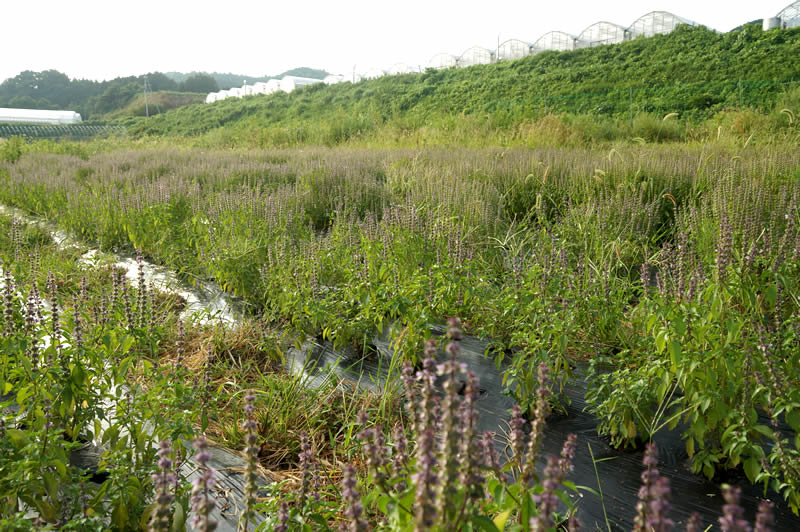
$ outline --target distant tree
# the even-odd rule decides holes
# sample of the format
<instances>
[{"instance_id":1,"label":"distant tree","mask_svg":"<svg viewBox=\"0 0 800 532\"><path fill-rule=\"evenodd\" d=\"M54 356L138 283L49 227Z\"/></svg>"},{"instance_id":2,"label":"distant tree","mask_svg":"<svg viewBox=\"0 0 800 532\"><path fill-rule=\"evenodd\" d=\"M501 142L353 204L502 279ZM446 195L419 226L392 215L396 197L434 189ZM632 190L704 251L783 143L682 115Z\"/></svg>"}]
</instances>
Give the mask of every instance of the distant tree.
<instances>
[{"instance_id":1,"label":"distant tree","mask_svg":"<svg viewBox=\"0 0 800 532\"><path fill-rule=\"evenodd\" d=\"M101 95L93 97L89 99L88 106L92 115L103 114L123 107L128 104L135 95L143 91L142 85L136 82L129 81L125 82L123 77L112 83Z\"/></svg>"},{"instance_id":2,"label":"distant tree","mask_svg":"<svg viewBox=\"0 0 800 532\"><path fill-rule=\"evenodd\" d=\"M323 79L329 74L326 70L315 69L307 67L301 67L288 70L276 77L281 78L288 75L291 76L305 77L317 79Z\"/></svg>"},{"instance_id":3,"label":"distant tree","mask_svg":"<svg viewBox=\"0 0 800 532\"><path fill-rule=\"evenodd\" d=\"M177 83L167 75L160 72L154 72L146 74L146 76L149 90L158 91L172 91L179 90L178 82Z\"/></svg>"},{"instance_id":4,"label":"distant tree","mask_svg":"<svg viewBox=\"0 0 800 532\"><path fill-rule=\"evenodd\" d=\"M42 109L49 110L58 108L51 102L44 98L36 99L28 95L23 95L21 96L16 96L7 101L7 106L12 108L29 109Z\"/></svg>"},{"instance_id":5,"label":"distant tree","mask_svg":"<svg viewBox=\"0 0 800 532\"><path fill-rule=\"evenodd\" d=\"M219 87L217 81L210 75L202 73L198 73L191 76L179 85L179 90L183 92L206 93L219 91Z\"/></svg>"},{"instance_id":6,"label":"distant tree","mask_svg":"<svg viewBox=\"0 0 800 532\"><path fill-rule=\"evenodd\" d=\"M9 106L12 99L25 97L26 105L33 105L32 101L38 102L35 107L27 108L52 108L53 104L57 106L66 105L62 100L64 90L68 87L70 82L67 76L55 70L48 70L43 72L24 71L15 77L5 80L0 86L0 101Z\"/></svg>"}]
</instances>

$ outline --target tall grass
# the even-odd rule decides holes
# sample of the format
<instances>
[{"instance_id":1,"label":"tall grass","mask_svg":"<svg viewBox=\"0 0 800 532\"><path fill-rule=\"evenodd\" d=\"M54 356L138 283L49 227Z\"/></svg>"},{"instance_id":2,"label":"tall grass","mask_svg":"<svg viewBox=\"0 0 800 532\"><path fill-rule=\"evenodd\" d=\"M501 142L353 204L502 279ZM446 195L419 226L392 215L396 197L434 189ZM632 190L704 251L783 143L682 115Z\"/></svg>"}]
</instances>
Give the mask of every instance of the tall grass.
<instances>
[{"instance_id":1,"label":"tall grass","mask_svg":"<svg viewBox=\"0 0 800 532\"><path fill-rule=\"evenodd\" d=\"M470 332L491 338L496 360L508 358L507 385L523 407L532 409L537 367L543 361L566 378L575 357L598 361L592 400L603 426L621 444L652 436L652 405L664 402L670 382L677 381L683 392L711 390L697 374L684 363L710 347L675 320L691 323L701 314L715 332L732 318L744 330L765 331L765 336L736 334L715 352L735 352L732 374L741 375L749 352L781 343L780 361L794 360L796 347L788 337L797 308L795 284L799 153L780 144L743 141L735 151L716 144L619 146L612 148L483 148L371 150L331 149L214 152L170 149L100 153L89 158L26 152L15 162L1 165L0 200L56 220L72 231L107 248L137 248L191 279L212 278L246 299L259 316L276 327L330 340L338 347L354 346L367 353L372 338L392 324L396 349L415 360L431 327L449 316L461 316ZM694 427L685 437L697 469L707 473L746 462L751 479L789 484L789 499L796 496L791 468L772 466L756 471L759 458L777 461L765 439L744 448L711 441L739 422L728 416L713 427L702 427L700 413L707 398L702 395L670 406ZM676 123L669 115L647 125L654 135L667 134ZM756 383L754 374L721 393L731 400ZM793 382L795 365L780 363L776 382ZM776 422L796 423L792 408L785 407ZM736 315L718 311L718 305L733 305ZM762 413L769 402L764 395L754 408ZM655 282L659 298L649 297Z\"/></svg>"}]
</instances>

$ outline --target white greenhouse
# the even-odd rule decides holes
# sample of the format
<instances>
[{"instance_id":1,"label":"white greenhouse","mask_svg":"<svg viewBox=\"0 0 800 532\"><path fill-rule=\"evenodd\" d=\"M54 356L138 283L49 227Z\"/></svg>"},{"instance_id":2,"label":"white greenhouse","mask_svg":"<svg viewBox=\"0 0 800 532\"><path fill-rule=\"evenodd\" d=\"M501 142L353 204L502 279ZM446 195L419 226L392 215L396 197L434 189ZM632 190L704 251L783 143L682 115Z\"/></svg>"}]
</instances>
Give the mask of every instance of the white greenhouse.
<instances>
[{"instance_id":1,"label":"white greenhouse","mask_svg":"<svg viewBox=\"0 0 800 532\"><path fill-rule=\"evenodd\" d=\"M269 93L274 92L279 89L277 88L272 89L268 82L257 82L252 85L253 94L271 94Z\"/></svg>"},{"instance_id":2,"label":"white greenhouse","mask_svg":"<svg viewBox=\"0 0 800 532\"><path fill-rule=\"evenodd\" d=\"M489 64L493 62L495 57L495 53L488 49L476 46L473 46L465 51L458 59L458 66L462 67L466 67L483 64Z\"/></svg>"},{"instance_id":3,"label":"white greenhouse","mask_svg":"<svg viewBox=\"0 0 800 532\"><path fill-rule=\"evenodd\" d=\"M532 45L524 41L517 39L510 39L500 44L497 54L497 60L510 60L519 59L526 56L531 55L531 51Z\"/></svg>"},{"instance_id":4,"label":"white greenhouse","mask_svg":"<svg viewBox=\"0 0 800 532\"><path fill-rule=\"evenodd\" d=\"M331 85L345 82L350 80L346 76L342 75L329 74L322 80L324 84Z\"/></svg>"},{"instance_id":5,"label":"white greenhouse","mask_svg":"<svg viewBox=\"0 0 800 532\"><path fill-rule=\"evenodd\" d=\"M373 68L366 71L362 76L363 79L376 79L385 76L386 72L380 69Z\"/></svg>"},{"instance_id":6,"label":"white greenhouse","mask_svg":"<svg viewBox=\"0 0 800 532\"><path fill-rule=\"evenodd\" d=\"M582 46L577 44L578 38L574 36L561 31L552 31L545 34L533 43L533 51L536 53L547 50L567 51L575 49Z\"/></svg>"},{"instance_id":7,"label":"white greenhouse","mask_svg":"<svg viewBox=\"0 0 800 532\"><path fill-rule=\"evenodd\" d=\"M400 74L415 73L419 71L405 63L397 63L388 69L387 73L391 75Z\"/></svg>"},{"instance_id":8,"label":"white greenhouse","mask_svg":"<svg viewBox=\"0 0 800 532\"><path fill-rule=\"evenodd\" d=\"M227 97L237 97L241 98L244 94L244 92L242 88L238 87L236 87L228 89L228 93Z\"/></svg>"},{"instance_id":9,"label":"white greenhouse","mask_svg":"<svg viewBox=\"0 0 800 532\"><path fill-rule=\"evenodd\" d=\"M32 109L6 108L0 108L0 123L16 123L39 124L53 125L66 124L76 124L82 121L81 115L77 112L69 111L40 110Z\"/></svg>"},{"instance_id":10,"label":"white greenhouse","mask_svg":"<svg viewBox=\"0 0 800 532\"><path fill-rule=\"evenodd\" d=\"M213 103L217 101L218 93L214 92L210 93L209 92L205 99L205 104Z\"/></svg>"},{"instance_id":11,"label":"white greenhouse","mask_svg":"<svg viewBox=\"0 0 800 532\"><path fill-rule=\"evenodd\" d=\"M277 79L271 79L266 83L267 87L266 86L267 95L281 90L281 80Z\"/></svg>"},{"instance_id":12,"label":"white greenhouse","mask_svg":"<svg viewBox=\"0 0 800 532\"><path fill-rule=\"evenodd\" d=\"M280 80L280 90L289 93L298 88L304 86L323 82L319 79L293 76L286 76Z\"/></svg>"},{"instance_id":13,"label":"white greenhouse","mask_svg":"<svg viewBox=\"0 0 800 532\"><path fill-rule=\"evenodd\" d=\"M579 34L575 47L592 47L611 44L617 44L625 41L628 37L628 31L622 26L609 22L601 21L591 25Z\"/></svg>"},{"instance_id":14,"label":"white greenhouse","mask_svg":"<svg viewBox=\"0 0 800 532\"><path fill-rule=\"evenodd\" d=\"M454 67L458 65L458 58L453 55L445 53L441 53L432 57L427 66L430 68L438 69L442 69Z\"/></svg>"},{"instance_id":15,"label":"white greenhouse","mask_svg":"<svg viewBox=\"0 0 800 532\"><path fill-rule=\"evenodd\" d=\"M777 16L780 20L780 27L784 29L794 28L800 26L800 0L792 3L782 10Z\"/></svg>"},{"instance_id":16,"label":"white greenhouse","mask_svg":"<svg viewBox=\"0 0 800 532\"><path fill-rule=\"evenodd\" d=\"M631 37L643 36L648 37L670 33L675 30L677 26L681 24L696 25L696 23L665 11L653 11L640 17L632 23L628 29Z\"/></svg>"}]
</instances>

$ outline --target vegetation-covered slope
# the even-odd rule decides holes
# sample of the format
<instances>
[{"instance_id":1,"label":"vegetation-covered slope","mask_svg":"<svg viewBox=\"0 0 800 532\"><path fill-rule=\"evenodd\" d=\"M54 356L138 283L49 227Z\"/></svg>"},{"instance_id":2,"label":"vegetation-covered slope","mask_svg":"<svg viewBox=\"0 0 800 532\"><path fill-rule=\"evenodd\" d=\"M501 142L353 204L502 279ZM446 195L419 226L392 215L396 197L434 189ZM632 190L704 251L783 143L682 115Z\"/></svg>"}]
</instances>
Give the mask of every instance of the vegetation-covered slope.
<instances>
[{"instance_id":1,"label":"vegetation-covered slope","mask_svg":"<svg viewBox=\"0 0 800 532\"><path fill-rule=\"evenodd\" d=\"M143 117L147 115L152 116L166 111L172 109L187 105L201 103L205 100L205 95L200 93L172 91L157 91L159 92L148 93L146 99L143 93L137 95L124 107L118 110L108 113L105 118L109 119L127 116L139 116Z\"/></svg>"},{"instance_id":2,"label":"vegetation-covered slope","mask_svg":"<svg viewBox=\"0 0 800 532\"><path fill-rule=\"evenodd\" d=\"M71 110L81 113L84 120L106 118L121 114L127 115L126 109L139 97L143 98L141 108L144 109L143 96L146 81L148 92L165 91L206 95L206 93L241 85L245 79L249 83L273 78L269 76L258 78L236 74L226 74L195 72L186 74L175 72L166 73L152 72L144 75L123 77L105 81L71 79L65 74L55 70L49 70L41 72L25 71L0 83L0 107L35 109L54 109ZM287 71L274 77L280 78L286 75L292 75L323 78L327 73L323 71L302 67ZM198 101L197 96L182 99L170 98L171 103L181 99L185 102ZM174 107L165 101L161 109Z\"/></svg>"},{"instance_id":3,"label":"vegetation-covered slope","mask_svg":"<svg viewBox=\"0 0 800 532\"><path fill-rule=\"evenodd\" d=\"M392 76L350 84L308 86L295 92L228 100L211 105L191 106L145 121L127 122L132 133L162 135L195 135L231 125L243 130L272 129L273 138L279 128L289 144L293 136L301 142L321 130L329 130L324 143L335 143L388 124L402 130L415 130L466 115L483 118L499 128L516 126L525 119L554 111L601 116L627 117L645 112L660 115L676 112L688 117L703 118L728 107L768 108L800 78L800 30L765 32L751 24L738 31L720 34L703 27L682 27L670 35L638 39L621 44L567 52L546 52L518 60L465 68Z\"/></svg>"}]
</instances>

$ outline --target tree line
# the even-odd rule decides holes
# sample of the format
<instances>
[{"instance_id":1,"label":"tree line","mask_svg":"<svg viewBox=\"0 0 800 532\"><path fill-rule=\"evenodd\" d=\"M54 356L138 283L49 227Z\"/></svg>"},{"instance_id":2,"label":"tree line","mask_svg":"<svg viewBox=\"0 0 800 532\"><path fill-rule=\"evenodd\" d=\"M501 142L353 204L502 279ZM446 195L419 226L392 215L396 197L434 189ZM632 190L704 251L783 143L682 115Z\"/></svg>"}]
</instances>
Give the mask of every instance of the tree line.
<instances>
[{"instance_id":1,"label":"tree line","mask_svg":"<svg viewBox=\"0 0 800 532\"><path fill-rule=\"evenodd\" d=\"M170 91L190 93L207 93L242 85L244 79L249 83L272 79L269 75L259 78L226 73L191 72L187 74L178 72L152 72L144 75L123 77L105 81L81 79L71 79L65 74L56 70L46 70L41 72L25 71L0 83L0 107L32 109L69 110L79 112L84 120L101 118L105 114L124 108L138 95L144 93L146 81L147 91ZM304 67L290 70L277 76L292 75L323 78L328 72Z\"/></svg>"}]
</instances>

